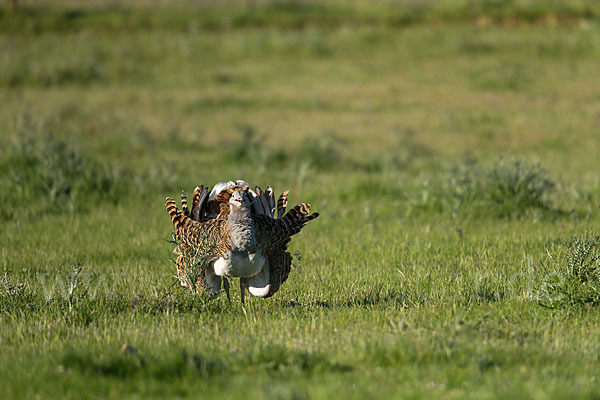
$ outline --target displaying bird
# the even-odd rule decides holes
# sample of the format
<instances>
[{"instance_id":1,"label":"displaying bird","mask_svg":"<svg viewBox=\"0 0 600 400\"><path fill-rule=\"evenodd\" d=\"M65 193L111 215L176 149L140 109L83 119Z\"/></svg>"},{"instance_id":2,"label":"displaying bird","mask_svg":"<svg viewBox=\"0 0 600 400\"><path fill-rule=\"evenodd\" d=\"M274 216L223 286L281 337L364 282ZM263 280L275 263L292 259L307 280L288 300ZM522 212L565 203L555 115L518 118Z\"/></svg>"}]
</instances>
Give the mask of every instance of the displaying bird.
<instances>
[{"instance_id":1,"label":"displaying bird","mask_svg":"<svg viewBox=\"0 0 600 400\"><path fill-rule=\"evenodd\" d=\"M310 214L310 205L306 203L298 204L286 213L287 199L288 192L283 192L276 204L271 186L264 192L257 186L253 191L245 181L217 183L209 193L208 188L199 185L194 191L191 212L188 208L187 197L182 192L182 210L178 209L173 199L166 198L166 207L175 229L174 236L179 244L176 248L178 254L177 261L178 277L188 276L197 263L201 268L192 278L192 282L182 279L182 286L194 285L195 289L216 297L221 291L222 286L229 300L229 278L240 278L242 307L244 303L245 289L255 296L265 298L272 296L287 279L291 268L291 256L287 250L291 237L300 231L308 221L318 217L318 213Z\"/></svg>"}]
</instances>

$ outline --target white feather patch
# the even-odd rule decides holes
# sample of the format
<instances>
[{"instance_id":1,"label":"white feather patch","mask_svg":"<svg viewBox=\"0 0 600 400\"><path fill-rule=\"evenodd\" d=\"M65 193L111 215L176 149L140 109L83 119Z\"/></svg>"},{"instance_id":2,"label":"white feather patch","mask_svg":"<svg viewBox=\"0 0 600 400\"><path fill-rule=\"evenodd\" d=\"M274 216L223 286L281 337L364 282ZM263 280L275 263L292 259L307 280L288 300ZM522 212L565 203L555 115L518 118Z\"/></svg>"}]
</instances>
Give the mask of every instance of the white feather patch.
<instances>
[{"instance_id":1,"label":"white feather patch","mask_svg":"<svg viewBox=\"0 0 600 400\"><path fill-rule=\"evenodd\" d=\"M271 218L274 218L275 214L275 207L276 207L275 203L274 194L273 190L271 186L268 186L265 192L265 193L269 207L269 214Z\"/></svg>"},{"instance_id":2,"label":"white feather patch","mask_svg":"<svg viewBox=\"0 0 600 400\"><path fill-rule=\"evenodd\" d=\"M209 200L215 200L216 196L224 190L235 186L235 184L232 180L227 182L220 182L215 185L211 191L209 196Z\"/></svg>"},{"instance_id":3,"label":"white feather patch","mask_svg":"<svg viewBox=\"0 0 600 400\"><path fill-rule=\"evenodd\" d=\"M267 296L270 290L269 277L269 265L268 261L266 261L261 271L257 274L251 277L245 279L246 286L251 294L258 297L263 297Z\"/></svg>"}]
</instances>

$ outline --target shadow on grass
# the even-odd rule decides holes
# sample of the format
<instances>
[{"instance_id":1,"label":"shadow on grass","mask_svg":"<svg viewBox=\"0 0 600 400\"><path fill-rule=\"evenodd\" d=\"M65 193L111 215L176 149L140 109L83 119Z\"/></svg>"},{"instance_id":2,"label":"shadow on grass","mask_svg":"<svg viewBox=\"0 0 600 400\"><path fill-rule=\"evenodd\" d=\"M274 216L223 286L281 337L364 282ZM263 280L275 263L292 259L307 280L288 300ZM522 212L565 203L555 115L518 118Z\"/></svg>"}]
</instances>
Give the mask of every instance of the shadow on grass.
<instances>
[{"instance_id":1,"label":"shadow on grass","mask_svg":"<svg viewBox=\"0 0 600 400\"><path fill-rule=\"evenodd\" d=\"M365 308L388 307L399 307L404 308L414 304L406 293L398 289L384 289L380 288L371 290L366 292L351 296L347 296L334 299L309 299L305 301L300 301L297 299L288 300L285 304L286 307L296 307L309 309L314 308L336 309L343 308Z\"/></svg>"},{"instance_id":2,"label":"shadow on grass","mask_svg":"<svg viewBox=\"0 0 600 400\"><path fill-rule=\"evenodd\" d=\"M330 361L323 353L291 349L276 345L269 345L245 352L236 352L228 355L210 356L196 352L190 352L185 349L173 348L162 351L159 356L147 354L125 343L120 353L116 351L100 354L93 354L85 350L79 350L72 348L65 349L58 359L63 368L85 374L119 378L123 379L140 376L161 380L167 380L189 376L208 378L235 372L262 371L270 374L275 373L294 373L309 374L327 372L336 372L340 373L352 371L353 367Z\"/></svg>"},{"instance_id":3,"label":"shadow on grass","mask_svg":"<svg viewBox=\"0 0 600 400\"><path fill-rule=\"evenodd\" d=\"M584 5L579 2L551 2L540 0L523 2L481 1L403 2L401 7L394 4L369 8L334 4L323 4L323 2L269 1L262 4L242 7L224 7L213 4L209 7L159 7L155 9L102 7L95 10L85 9L70 9L63 7L22 7L17 13L0 10L0 32L39 33L53 31L80 31L85 29L99 31L134 31L161 30L176 31L205 30L212 31L251 28L305 29L311 27L334 29L343 26L361 26L404 27L412 24L434 22L472 22L474 17L478 17L487 24L500 23L557 23L593 19L597 19L600 12L593 2Z\"/></svg>"}]
</instances>

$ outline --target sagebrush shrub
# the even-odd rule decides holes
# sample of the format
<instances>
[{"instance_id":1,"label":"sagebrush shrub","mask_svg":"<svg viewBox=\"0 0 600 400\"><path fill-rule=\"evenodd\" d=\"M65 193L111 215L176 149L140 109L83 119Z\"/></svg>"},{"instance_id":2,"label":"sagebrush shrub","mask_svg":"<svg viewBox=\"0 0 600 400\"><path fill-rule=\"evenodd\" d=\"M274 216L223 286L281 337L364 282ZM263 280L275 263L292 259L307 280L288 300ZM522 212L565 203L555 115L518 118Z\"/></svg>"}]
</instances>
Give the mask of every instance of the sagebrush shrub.
<instances>
[{"instance_id":1,"label":"sagebrush shrub","mask_svg":"<svg viewBox=\"0 0 600 400\"><path fill-rule=\"evenodd\" d=\"M255 163L259 166L266 164L281 163L287 160L287 154L282 148L278 148L266 145L264 137L257 132L254 127L246 125L238 127L239 133L239 137L229 145L230 149L229 153L230 157L236 162L242 161L249 164Z\"/></svg>"},{"instance_id":2,"label":"sagebrush shrub","mask_svg":"<svg viewBox=\"0 0 600 400\"><path fill-rule=\"evenodd\" d=\"M447 182L449 191L454 203L452 207L457 211L470 212L477 214L486 214L501 217L519 217L527 215L534 210L547 211L559 211L554 209L551 199L551 195L556 185L547 175L546 171L538 164L525 162L520 160L510 161L501 159L490 167L480 166L473 160L468 160L461 165L451 168Z\"/></svg>"},{"instance_id":3,"label":"sagebrush shrub","mask_svg":"<svg viewBox=\"0 0 600 400\"><path fill-rule=\"evenodd\" d=\"M92 200L105 199L118 200L120 195L128 186L129 176L126 170L113 166L104 166L90 159L64 140L53 137L37 128L28 114L23 114L18 121L15 141L7 145L0 155L0 170L2 174L0 181L0 198L4 205L0 212L0 219L11 219L17 215L22 216L50 213L70 212L86 208Z\"/></svg>"}]
</instances>

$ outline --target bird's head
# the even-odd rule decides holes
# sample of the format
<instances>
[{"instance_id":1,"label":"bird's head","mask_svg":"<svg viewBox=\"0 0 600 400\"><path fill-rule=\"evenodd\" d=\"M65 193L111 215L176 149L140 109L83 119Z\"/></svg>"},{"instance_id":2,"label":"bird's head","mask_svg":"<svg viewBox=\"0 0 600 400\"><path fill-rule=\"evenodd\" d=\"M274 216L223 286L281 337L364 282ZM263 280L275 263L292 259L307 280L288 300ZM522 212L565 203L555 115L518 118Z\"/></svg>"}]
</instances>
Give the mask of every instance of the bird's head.
<instances>
[{"instance_id":1,"label":"bird's head","mask_svg":"<svg viewBox=\"0 0 600 400\"><path fill-rule=\"evenodd\" d=\"M251 201L246 191L242 190L238 190L233 192L229 200L229 204L234 208L242 209L249 208L251 204Z\"/></svg>"}]
</instances>

